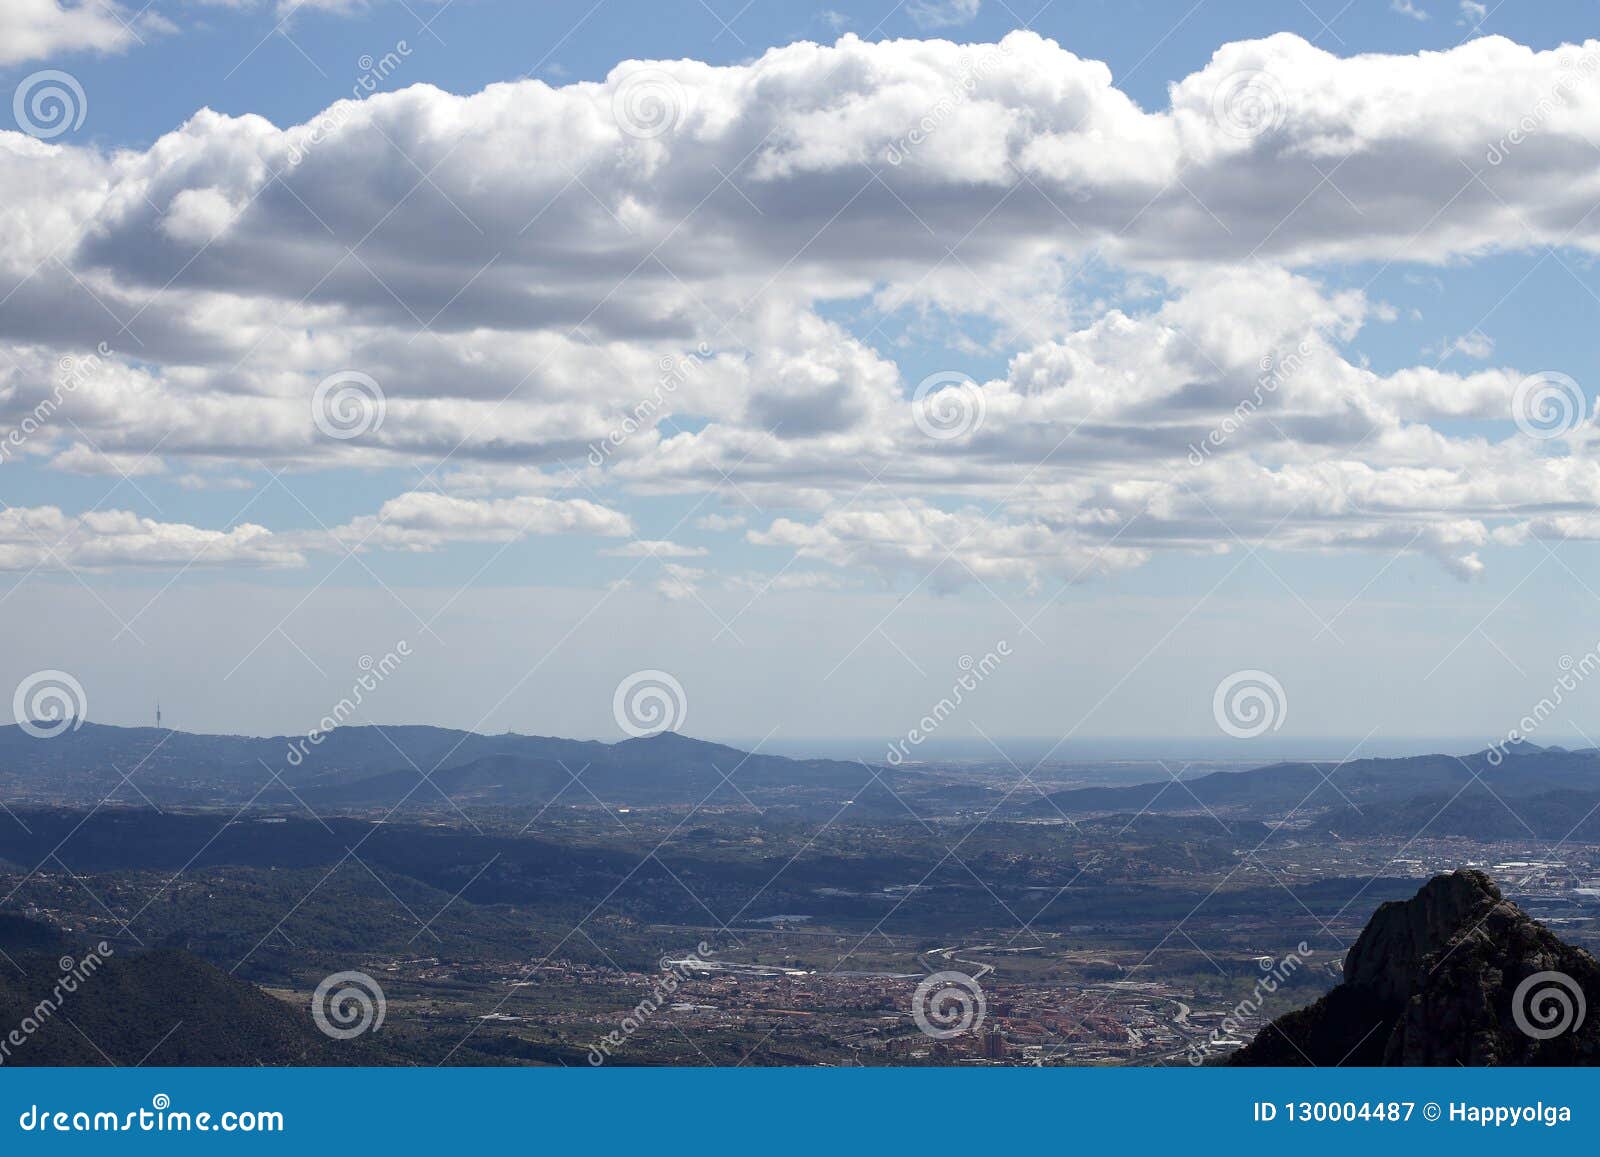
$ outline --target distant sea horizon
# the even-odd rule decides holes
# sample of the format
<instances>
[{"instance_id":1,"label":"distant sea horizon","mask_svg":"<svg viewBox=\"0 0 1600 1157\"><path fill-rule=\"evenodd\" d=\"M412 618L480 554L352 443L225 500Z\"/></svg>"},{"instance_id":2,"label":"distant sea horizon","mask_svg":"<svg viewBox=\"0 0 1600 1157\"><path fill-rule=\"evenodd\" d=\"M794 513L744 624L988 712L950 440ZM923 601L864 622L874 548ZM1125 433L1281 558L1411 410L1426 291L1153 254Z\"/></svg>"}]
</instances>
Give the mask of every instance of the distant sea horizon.
<instances>
[{"instance_id":1,"label":"distant sea horizon","mask_svg":"<svg viewBox=\"0 0 1600 1157\"><path fill-rule=\"evenodd\" d=\"M1263 736L1252 739L1236 739L1220 735L1179 737L1079 736L1063 741L1054 736L931 737L913 750L906 762L1055 762L1157 762L1188 761L1259 765L1285 761L1340 761L1359 758L1397 758L1433 754L1467 755L1505 741L1504 733L1483 736ZM732 736L698 733L692 729L682 732L688 738L797 759L816 758L884 762L890 741L902 736ZM629 738L621 734L583 734L535 723L506 730L520 735L615 743ZM278 738L289 733L246 731L200 725L166 726L162 729L202 735ZM1539 735L1529 741L1537 746L1586 750L1595 745L1581 735ZM433 726L448 730L462 730L444 722L387 720L348 722L349 727ZM91 718L85 722L121 728L150 728L149 722L114 722ZM502 734L506 731L485 730L478 734Z\"/></svg>"},{"instance_id":2,"label":"distant sea horizon","mask_svg":"<svg viewBox=\"0 0 1600 1157\"><path fill-rule=\"evenodd\" d=\"M1357 758L1395 758L1433 754L1467 755L1504 740L1504 734L1485 736L1264 737L1238 741L1224 736L1170 737L1075 737L1064 742L1052 736L930 739L914 751L916 761L1048 760L1052 762L1200 760L1265 764L1287 760L1338 761ZM748 750L758 744L763 753L796 757L884 760L886 740L872 737L830 738L752 737L714 740ZM1594 745L1579 736L1538 736L1536 745L1588 749Z\"/></svg>"}]
</instances>

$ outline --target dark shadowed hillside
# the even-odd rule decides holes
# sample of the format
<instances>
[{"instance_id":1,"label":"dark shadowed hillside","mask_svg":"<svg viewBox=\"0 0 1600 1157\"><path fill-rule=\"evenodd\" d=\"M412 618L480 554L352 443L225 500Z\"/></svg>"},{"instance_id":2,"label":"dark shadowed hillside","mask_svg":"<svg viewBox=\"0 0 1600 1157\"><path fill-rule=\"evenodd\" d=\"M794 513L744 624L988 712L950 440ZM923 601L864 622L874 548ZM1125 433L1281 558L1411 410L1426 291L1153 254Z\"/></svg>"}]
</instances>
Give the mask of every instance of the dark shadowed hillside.
<instances>
[{"instance_id":1,"label":"dark shadowed hillside","mask_svg":"<svg viewBox=\"0 0 1600 1157\"><path fill-rule=\"evenodd\" d=\"M3 919L6 958L0 966L0 1025L26 1033L22 1044L11 1043L4 1065L137 1065L174 1066L379 1064L384 1052L370 1041L336 1042L316 1030L307 1009L296 1009L188 953L170 949L139 951L115 948L101 957L40 923L10 916ZM57 984L75 973L73 991L63 993Z\"/></svg>"},{"instance_id":2,"label":"dark shadowed hillside","mask_svg":"<svg viewBox=\"0 0 1600 1157\"><path fill-rule=\"evenodd\" d=\"M1587 1065L1600 1063L1600 1023L1587 1012L1600 995L1600 967L1588 952L1567 945L1505 898L1486 875L1468 869L1431 879L1412 899L1382 904L1346 957L1343 982L1314 1004L1271 1021L1230 1063L1242 1065Z\"/></svg>"}]
</instances>

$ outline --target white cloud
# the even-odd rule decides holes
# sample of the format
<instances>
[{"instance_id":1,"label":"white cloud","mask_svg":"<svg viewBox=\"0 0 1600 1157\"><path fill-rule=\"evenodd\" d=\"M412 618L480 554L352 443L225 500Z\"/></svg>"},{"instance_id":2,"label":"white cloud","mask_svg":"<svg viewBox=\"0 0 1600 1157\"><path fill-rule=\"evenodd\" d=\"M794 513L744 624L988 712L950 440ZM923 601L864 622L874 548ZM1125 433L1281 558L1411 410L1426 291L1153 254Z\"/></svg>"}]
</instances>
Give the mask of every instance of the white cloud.
<instances>
[{"instance_id":1,"label":"white cloud","mask_svg":"<svg viewBox=\"0 0 1600 1157\"><path fill-rule=\"evenodd\" d=\"M429 551L451 542L511 542L530 535L576 534L621 537L632 533L627 516L584 499L558 500L537 496L474 500L415 490L384 503L376 516L361 516L327 534L346 550L378 548ZM309 534L307 541L317 543L322 536Z\"/></svg>"},{"instance_id":2,"label":"white cloud","mask_svg":"<svg viewBox=\"0 0 1600 1157\"><path fill-rule=\"evenodd\" d=\"M717 533L727 532L743 528L747 522L747 518L743 514L727 515L714 513L698 517L693 524L698 528Z\"/></svg>"},{"instance_id":3,"label":"white cloud","mask_svg":"<svg viewBox=\"0 0 1600 1157\"><path fill-rule=\"evenodd\" d=\"M225 532L143 518L127 511L101 511L69 517L56 507L10 508L0 512L0 570L97 569L119 567L211 567L215 566L286 567L304 565L305 556L259 525L240 524Z\"/></svg>"},{"instance_id":4,"label":"white cloud","mask_svg":"<svg viewBox=\"0 0 1600 1157\"><path fill-rule=\"evenodd\" d=\"M640 558L645 557L670 558L701 557L709 553L706 548L682 545L664 540L634 540L624 546L602 550L600 554L616 557Z\"/></svg>"},{"instance_id":5,"label":"white cloud","mask_svg":"<svg viewBox=\"0 0 1600 1157\"><path fill-rule=\"evenodd\" d=\"M757 590L782 592L791 591L830 590L839 589L845 585L836 574L820 571L786 571L772 576L750 575L745 578L744 585L754 586Z\"/></svg>"},{"instance_id":6,"label":"white cloud","mask_svg":"<svg viewBox=\"0 0 1600 1157\"><path fill-rule=\"evenodd\" d=\"M69 516L56 507L10 507L0 511L0 570L137 567L171 568L206 567L300 567L311 553L377 549L428 551L453 542L511 542L526 536L577 534L620 537L632 532L626 516L585 500L561 501L532 496L486 501L463 500L427 492L412 492L385 503L377 515L362 516L331 530L274 532L256 524L241 523L224 532L141 517L129 511L108 510Z\"/></svg>"},{"instance_id":7,"label":"white cloud","mask_svg":"<svg viewBox=\"0 0 1600 1157\"><path fill-rule=\"evenodd\" d=\"M202 113L148 151L94 167L107 212L101 229L78 245L77 263L100 270L122 294L163 285L231 293L320 308L324 321L432 327L448 335L479 328L566 331L580 321L595 335L688 337L781 273L764 297L801 301L916 285L951 241L978 227L962 250L980 289L1098 248L1123 261L1151 267L1255 257L1295 264L1330 258L1439 260L1489 249L1565 240L1594 249L1600 226L1588 213L1599 180L1581 155L1600 111L1573 101L1495 171L1483 159L1579 58L1579 49L1536 52L1496 37L1421 56L1339 58L1290 35L1222 47L1205 69L1173 85L1171 109L1146 113L1113 86L1107 69L1026 32L983 50L941 41L788 45L743 66L660 63L676 116L665 133L642 140L618 128L612 100L636 66L621 66L605 84L503 84L464 98L420 86L334 107L325 117L281 131L256 118ZM1262 133L1244 136L1219 98L1240 75L1255 79L1270 116ZM529 150L567 158L566 168L511 164ZM950 110L913 148L905 136L944 106ZM706 200L704 174L730 172L733 183ZM411 194L417 165L439 188ZM333 265L358 240L362 259ZM899 166L885 160L898 141L907 145ZM414 260L417 239L427 239L430 261ZM313 212L333 230L306 229ZM223 232L202 255L199 240ZM580 189L565 170L587 174Z\"/></svg>"},{"instance_id":8,"label":"white cloud","mask_svg":"<svg viewBox=\"0 0 1600 1157\"><path fill-rule=\"evenodd\" d=\"M111 52L123 50L138 42L133 14L109 0L7 0L0 8L0 66L82 51Z\"/></svg>"},{"instance_id":9,"label":"white cloud","mask_svg":"<svg viewBox=\"0 0 1600 1157\"><path fill-rule=\"evenodd\" d=\"M1474 330L1450 340L1444 343L1438 352L1442 358L1457 354L1476 360L1485 360L1493 355L1495 344L1492 338L1478 330Z\"/></svg>"},{"instance_id":10,"label":"white cloud","mask_svg":"<svg viewBox=\"0 0 1600 1157\"><path fill-rule=\"evenodd\" d=\"M905 11L920 28L942 28L965 24L976 18L981 8L981 0L907 0Z\"/></svg>"},{"instance_id":11,"label":"white cloud","mask_svg":"<svg viewBox=\"0 0 1600 1157\"><path fill-rule=\"evenodd\" d=\"M694 568L674 563L663 563L654 587L657 593L670 601L681 601L696 597L700 585L706 577L706 572L702 569Z\"/></svg>"},{"instance_id":12,"label":"white cloud","mask_svg":"<svg viewBox=\"0 0 1600 1157\"><path fill-rule=\"evenodd\" d=\"M956 588L972 582L1021 581L1033 586L1045 575L1077 581L1145 561L1145 551L1112 545L1097 548L1062 536L1041 522L1022 524L996 522L975 508L949 513L915 501L894 509L832 513L810 526L779 518L768 530L749 533L752 543L793 548L800 557L818 559L840 566L865 566L889 572L909 571L919 577L930 574L934 588Z\"/></svg>"},{"instance_id":13,"label":"white cloud","mask_svg":"<svg viewBox=\"0 0 1600 1157\"><path fill-rule=\"evenodd\" d=\"M1436 54L1338 57L1291 35L1224 46L1149 112L1116 88L1108 68L1021 31L994 47L917 40L789 45L738 65L629 61L600 83L515 82L461 97L425 85L340 105L298 127L202 111L146 149L107 153L0 133L0 283L0 427L17 427L60 393L59 359L105 340L109 309L134 329L28 438L26 452L78 470L97 460L185 470L435 467L448 458L444 476L332 531L279 532L274 549L426 549L558 532L629 538L632 498L717 489L721 502L762 506L749 541L835 566L893 573L937 566L941 584L1071 578L1138 564L1156 550L1236 550L1240 540L1308 550L1421 550L1470 575L1484 547L1600 497L1579 430L1545 445L1516 434L1510 400L1528 367L1493 366L1493 342L1474 332L1449 348L1484 364L1459 373L1424 364L1375 372L1353 346L1395 310L1306 275L1346 261L1439 265L1550 243L1600 252L1600 177L1589 141L1600 138L1600 101L1548 99L1600 44L1538 52L1491 36ZM948 440L918 430L904 369L864 333L893 314L955 351L1004 352L1007 370L964 394L978 419ZM367 374L383 391L385 421L349 440L327 437L311 413L317 382L345 368ZM661 124L627 124L626 86L647 72L665 104ZM1484 158L1539 108L1547 111L1496 166ZM1090 297L1078 276L1090 261L1121 285ZM694 568L664 564L672 593L696 590ZM1443 425L1461 418L1496 424L1493 438Z\"/></svg>"},{"instance_id":14,"label":"white cloud","mask_svg":"<svg viewBox=\"0 0 1600 1157\"><path fill-rule=\"evenodd\" d=\"M54 457L50 463L52 467L72 473L88 475L135 477L162 473L166 469L161 459L152 455L128 454L107 454L81 442L75 442L71 447Z\"/></svg>"},{"instance_id":15,"label":"white cloud","mask_svg":"<svg viewBox=\"0 0 1600 1157\"><path fill-rule=\"evenodd\" d=\"M183 489L193 491L222 490L251 490L256 488L256 483L249 479L234 476L189 473L175 477L174 482Z\"/></svg>"}]
</instances>

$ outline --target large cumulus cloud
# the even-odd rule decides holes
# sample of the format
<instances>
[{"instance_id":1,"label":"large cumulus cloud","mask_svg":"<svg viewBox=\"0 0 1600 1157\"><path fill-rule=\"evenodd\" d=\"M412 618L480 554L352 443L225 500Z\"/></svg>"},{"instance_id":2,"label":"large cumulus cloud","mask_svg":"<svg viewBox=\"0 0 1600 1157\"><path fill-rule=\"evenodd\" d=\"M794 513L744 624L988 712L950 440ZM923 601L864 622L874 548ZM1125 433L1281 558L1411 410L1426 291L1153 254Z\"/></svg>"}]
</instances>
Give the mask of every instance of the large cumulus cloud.
<instances>
[{"instance_id":1,"label":"large cumulus cloud","mask_svg":"<svg viewBox=\"0 0 1600 1157\"><path fill-rule=\"evenodd\" d=\"M1156 111L1140 108L1100 64L1022 31L993 46L920 41L787 45L740 66L626 61L602 82L552 87L534 79L458 96L425 85L337 105L298 127L203 111L144 150L103 153L0 133L0 184L13 211L0 222L0 421L22 422L53 395L60 356L106 343L108 361L73 389L69 425L50 423L25 449L32 461L83 471L98 452L117 466L260 461L282 471L419 466L425 487L330 535L332 542L431 549L465 535L632 534L627 495L734 488L766 510L750 541L844 567L940 567L982 582L1082 576L1140 563L1155 549L1223 549L1258 541L1295 549L1424 549L1463 575L1477 572L1481 546L1589 530L1579 513L1597 497L1587 425L1531 440L1511 422L1525 367L1369 369L1358 351L1362 333L1387 319L1385 304L1312 275L1338 262L1440 262L1542 245L1598 248L1600 43L1539 52L1493 37L1440 53L1340 58L1289 35L1224 46ZM953 374L919 399L879 332L890 316L910 316L956 351L986 342L1010 356L1004 377L964 384ZM380 385L386 412L357 438L328 437L312 410L318 381L354 369ZM1157 292L1106 301L1080 280L1089 265ZM542 496L558 476L592 492L555 508ZM929 406L954 411L955 427L930 429Z\"/></svg>"}]
</instances>

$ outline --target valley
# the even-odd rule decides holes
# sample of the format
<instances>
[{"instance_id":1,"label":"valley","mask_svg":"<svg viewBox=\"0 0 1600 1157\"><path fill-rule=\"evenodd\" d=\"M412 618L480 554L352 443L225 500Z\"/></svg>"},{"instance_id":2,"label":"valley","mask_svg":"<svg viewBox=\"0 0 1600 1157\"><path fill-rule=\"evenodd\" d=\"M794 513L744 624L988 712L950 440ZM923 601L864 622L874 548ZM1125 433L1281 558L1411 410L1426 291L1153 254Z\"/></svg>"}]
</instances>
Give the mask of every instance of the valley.
<instances>
[{"instance_id":1,"label":"valley","mask_svg":"<svg viewBox=\"0 0 1600 1157\"><path fill-rule=\"evenodd\" d=\"M569 744L607 776L568 775L561 791L527 752L481 755L437 772L380 771L381 758L345 735L297 779L260 772L276 792L244 781L255 741L127 736L95 728L72 776L8 758L8 815L0 815L0 908L84 941L103 938L125 954L171 949L269 993L300 1017L324 976L358 970L380 984L389 1008L373 1064L674 1064L1182 1064L1215 1061L1240 1046L1271 1016L1313 1000L1337 982L1342 958L1378 903L1408 896L1430 875L1469 865L1491 873L1515 901L1574 945L1600 946L1600 855L1581 809L1563 807L1568 832L1527 825L1516 838L1471 802L1474 788L1499 798L1509 823L1553 793L1585 794L1593 753L1525 751L1516 758L1517 784L1493 783L1467 756L1212 772L1149 786L1055 786L1105 776L1105 768L1051 767L1044 790L1028 776L954 763L892 770L845 762L767 759L670 734L614 746L502 737L506 748ZM924 978L955 975L977 996L966 1028L946 1036L917 1022ZM112 798L85 805L75 793L133 754ZM1431 807L1435 822L1392 836L1380 817ZM1261 976L1290 962L1290 972L1268 997L1249 1004ZM410 755L450 746L418 728ZM367 785L337 803L338 785Z\"/></svg>"}]
</instances>

